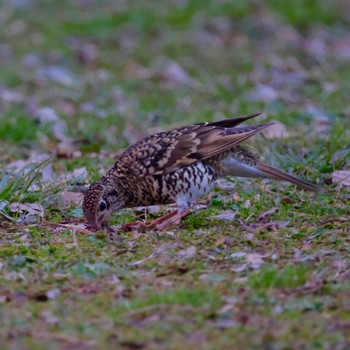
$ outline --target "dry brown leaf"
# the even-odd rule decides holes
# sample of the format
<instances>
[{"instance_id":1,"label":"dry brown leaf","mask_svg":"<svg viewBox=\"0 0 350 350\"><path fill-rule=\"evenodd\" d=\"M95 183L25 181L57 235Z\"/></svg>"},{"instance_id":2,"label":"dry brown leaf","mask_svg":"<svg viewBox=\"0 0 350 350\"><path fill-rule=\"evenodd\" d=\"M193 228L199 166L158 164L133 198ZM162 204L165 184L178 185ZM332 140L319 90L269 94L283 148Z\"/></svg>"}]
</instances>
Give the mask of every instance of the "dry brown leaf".
<instances>
[{"instance_id":1,"label":"dry brown leaf","mask_svg":"<svg viewBox=\"0 0 350 350\"><path fill-rule=\"evenodd\" d=\"M241 202L242 200L242 199L236 191L233 195L234 200L237 202Z\"/></svg>"}]
</instances>

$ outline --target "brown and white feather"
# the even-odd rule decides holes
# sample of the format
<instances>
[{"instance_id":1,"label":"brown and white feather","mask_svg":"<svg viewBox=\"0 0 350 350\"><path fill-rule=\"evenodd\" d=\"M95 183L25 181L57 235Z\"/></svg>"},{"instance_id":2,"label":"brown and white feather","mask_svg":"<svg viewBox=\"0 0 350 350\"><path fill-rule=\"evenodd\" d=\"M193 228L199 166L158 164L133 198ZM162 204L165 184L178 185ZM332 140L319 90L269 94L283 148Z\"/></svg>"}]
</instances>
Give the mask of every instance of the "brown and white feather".
<instances>
[{"instance_id":1,"label":"brown and white feather","mask_svg":"<svg viewBox=\"0 0 350 350\"><path fill-rule=\"evenodd\" d=\"M137 142L122 153L113 166L100 180L91 185L84 199L83 207L86 219L92 229L98 229L107 224L109 217L113 211L123 208L128 207L176 202L180 212L185 212L189 207L190 203L199 198L212 189L218 177L223 176L259 177L291 182L302 188L317 192L318 186L269 166L261 162L256 155L243 148L240 144L273 124L270 123L254 126L238 127L239 124L259 115L253 114L245 117L214 122L196 124L152 135Z\"/></svg>"}]
</instances>

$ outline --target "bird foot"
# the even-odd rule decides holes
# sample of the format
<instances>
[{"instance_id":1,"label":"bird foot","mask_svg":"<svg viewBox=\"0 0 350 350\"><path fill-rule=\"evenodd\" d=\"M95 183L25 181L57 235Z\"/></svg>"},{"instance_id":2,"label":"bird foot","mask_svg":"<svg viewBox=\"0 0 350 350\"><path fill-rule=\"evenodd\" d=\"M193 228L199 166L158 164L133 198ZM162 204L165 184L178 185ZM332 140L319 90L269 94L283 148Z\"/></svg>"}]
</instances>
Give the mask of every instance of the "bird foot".
<instances>
[{"instance_id":1,"label":"bird foot","mask_svg":"<svg viewBox=\"0 0 350 350\"><path fill-rule=\"evenodd\" d=\"M190 210L188 208L187 210L183 212L173 211L165 215L150 221L137 221L125 224L122 226L123 230L128 231L132 231L137 230L144 228L155 228L156 231L163 231L167 228L173 224L181 222L181 218L189 214Z\"/></svg>"},{"instance_id":2,"label":"bird foot","mask_svg":"<svg viewBox=\"0 0 350 350\"><path fill-rule=\"evenodd\" d=\"M182 218L186 216L190 213L190 209L189 208L182 212L178 211L172 212L175 214L169 217L165 217L165 216L159 219L164 219L159 222L156 227L157 231L163 231L174 224L178 224L181 220Z\"/></svg>"}]
</instances>

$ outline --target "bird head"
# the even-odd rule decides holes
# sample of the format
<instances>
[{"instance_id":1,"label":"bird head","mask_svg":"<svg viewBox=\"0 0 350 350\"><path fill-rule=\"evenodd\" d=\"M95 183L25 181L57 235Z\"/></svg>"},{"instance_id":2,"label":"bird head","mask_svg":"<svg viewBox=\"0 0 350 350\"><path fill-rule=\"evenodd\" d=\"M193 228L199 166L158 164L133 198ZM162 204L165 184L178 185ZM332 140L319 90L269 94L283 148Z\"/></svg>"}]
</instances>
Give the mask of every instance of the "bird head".
<instances>
[{"instance_id":1,"label":"bird head","mask_svg":"<svg viewBox=\"0 0 350 350\"><path fill-rule=\"evenodd\" d=\"M97 231L107 226L110 217L113 212L124 207L125 205L125 200L123 200L122 191L118 191L118 186L110 181L112 180L104 177L96 182L91 184L84 198L83 205L83 209L85 217L88 223L88 228L93 231Z\"/></svg>"}]
</instances>

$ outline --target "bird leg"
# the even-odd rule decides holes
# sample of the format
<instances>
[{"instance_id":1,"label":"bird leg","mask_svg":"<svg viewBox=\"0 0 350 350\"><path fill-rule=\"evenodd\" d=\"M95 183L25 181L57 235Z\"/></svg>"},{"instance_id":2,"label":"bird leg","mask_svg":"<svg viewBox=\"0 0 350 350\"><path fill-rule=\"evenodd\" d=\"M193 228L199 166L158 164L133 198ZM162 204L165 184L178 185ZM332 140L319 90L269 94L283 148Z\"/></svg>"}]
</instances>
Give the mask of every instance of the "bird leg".
<instances>
[{"instance_id":1,"label":"bird leg","mask_svg":"<svg viewBox=\"0 0 350 350\"><path fill-rule=\"evenodd\" d=\"M181 218L189 214L190 210L186 209L185 211L180 212L177 210L171 212L165 215L155 219L151 221L137 221L129 223L123 225L123 229L127 231L129 230L143 228L156 228L157 231L162 231L170 226L175 223L180 222Z\"/></svg>"},{"instance_id":2,"label":"bird leg","mask_svg":"<svg viewBox=\"0 0 350 350\"><path fill-rule=\"evenodd\" d=\"M156 229L159 231L162 231L169 227L173 224L175 223L179 223L183 217L187 216L190 212L190 209L188 208L182 211L176 210L178 211L174 211L175 215L173 215L170 217L164 216L159 219L163 219L156 225Z\"/></svg>"},{"instance_id":3,"label":"bird leg","mask_svg":"<svg viewBox=\"0 0 350 350\"><path fill-rule=\"evenodd\" d=\"M168 219L177 214L177 210L173 211L172 211L169 213L153 220L149 221L137 221L129 223L127 223L123 225L123 229L127 231L129 230L141 228L148 228L155 227L160 223L163 221Z\"/></svg>"}]
</instances>

